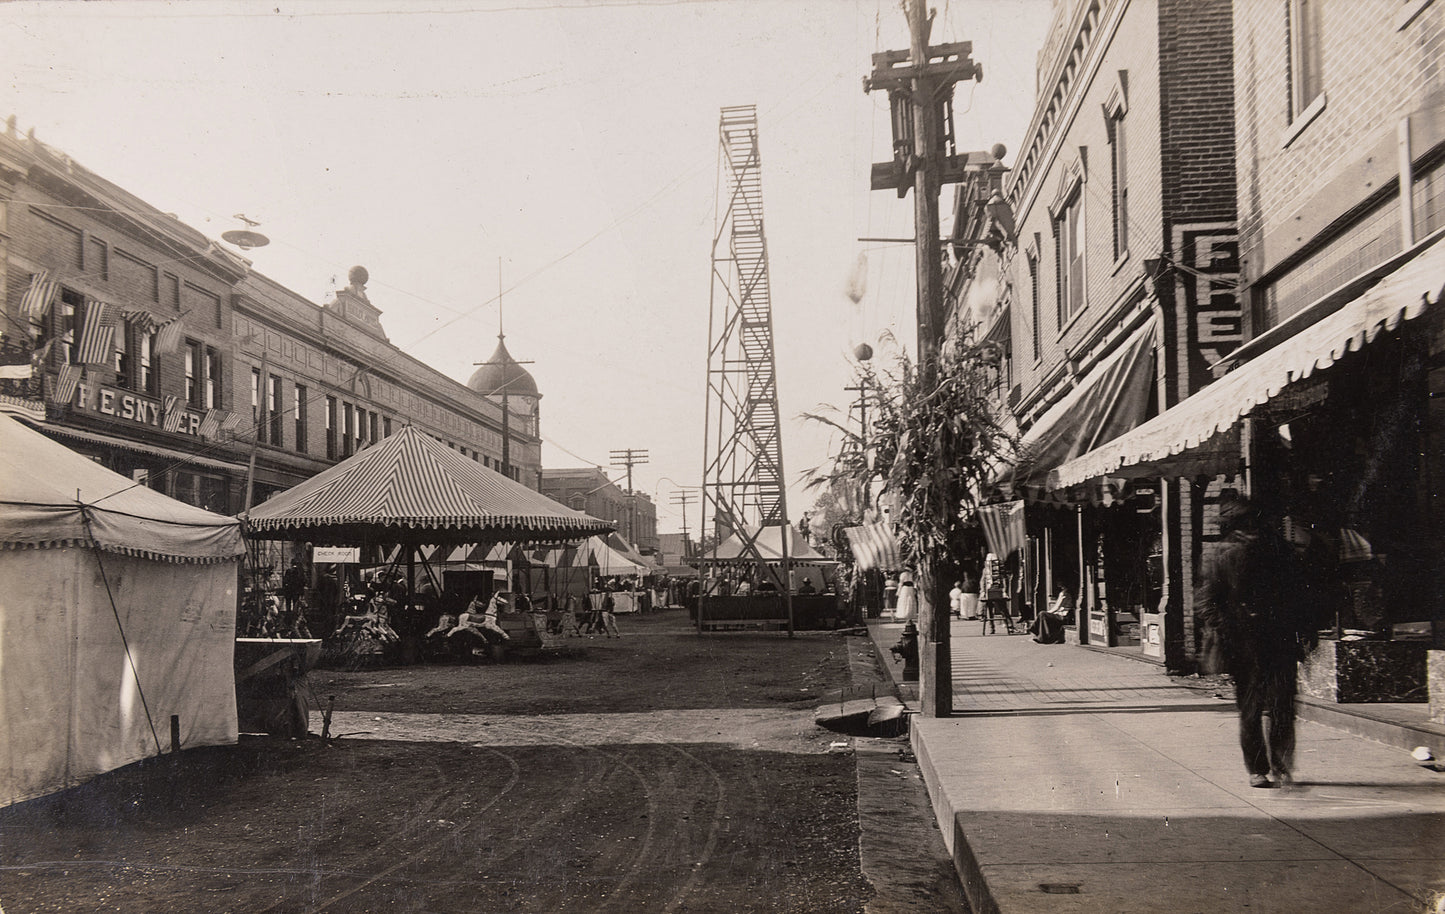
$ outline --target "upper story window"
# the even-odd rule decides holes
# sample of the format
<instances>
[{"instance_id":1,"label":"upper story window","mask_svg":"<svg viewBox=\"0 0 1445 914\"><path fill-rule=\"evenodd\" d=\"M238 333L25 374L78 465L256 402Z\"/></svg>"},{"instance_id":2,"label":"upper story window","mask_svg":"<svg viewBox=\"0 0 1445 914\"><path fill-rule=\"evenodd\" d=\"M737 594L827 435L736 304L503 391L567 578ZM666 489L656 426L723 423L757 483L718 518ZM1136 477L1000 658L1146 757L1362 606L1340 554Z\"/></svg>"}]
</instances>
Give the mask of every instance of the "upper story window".
<instances>
[{"instance_id":1,"label":"upper story window","mask_svg":"<svg viewBox=\"0 0 1445 914\"><path fill-rule=\"evenodd\" d=\"M208 409L218 408L222 406L222 372L221 353L214 347L206 346L203 354L204 366L204 407Z\"/></svg>"},{"instance_id":2,"label":"upper story window","mask_svg":"<svg viewBox=\"0 0 1445 914\"><path fill-rule=\"evenodd\" d=\"M335 461L338 457L337 427L338 423L338 403L335 397L327 395L325 420L327 459Z\"/></svg>"},{"instance_id":3,"label":"upper story window","mask_svg":"<svg viewBox=\"0 0 1445 914\"><path fill-rule=\"evenodd\" d=\"M268 403L269 437L272 444L282 445L284 438L283 381L279 376L272 375L268 379Z\"/></svg>"},{"instance_id":4,"label":"upper story window","mask_svg":"<svg viewBox=\"0 0 1445 914\"><path fill-rule=\"evenodd\" d=\"M295 449L300 453L305 453L307 449L307 387L296 383L293 387L293 411Z\"/></svg>"},{"instance_id":5,"label":"upper story window","mask_svg":"<svg viewBox=\"0 0 1445 914\"><path fill-rule=\"evenodd\" d=\"M1290 120L1294 121L1307 113L1324 92L1322 22L1324 0L1289 0L1288 17L1290 79Z\"/></svg>"},{"instance_id":6,"label":"upper story window","mask_svg":"<svg viewBox=\"0 0 1445 914\"><path fill-rule=\"evenodd\" d=\"M1034 243L1026 253L1026 260L1030 286L1031 306L1031 351L1034 361L1040 360L1042 353L1042 317L1039 268L1038 237L1036 234Z\"/></svg>"},{"instance_id":7,"label":"upper story window","mask_svg":"<svg viewBox=\"0 0 1445 914\"><path fill-rule=\"evenodd\" d=\"M158 392L157 378L154 369L155 332L138 323L125 322L114 327L116 386L152 396L156 396Z\"/></svg>"},{"instance_id":8,"label":"upper story window","mask_svg":"<svg viewBox=\"0 0 1445 914\"><path fill-rule=\"evenodd\" d=\"M55 353L63 364L78 364L78 340L85 311L84 296L62 287L58 300L54 304L52 312L53 327L52 331L55 344Z\"/></svg>"},{"instance_id":9,"label":"upper story window","mask_svg":"<svg viewBox=\"0 0 1445 914\"><path fill-rule=\"evenodd\" d=\"M259 368L252 368L251 375L250 395L252 412L252 423L259 440L264 431L261 421L261 373Z\"/></svg>"},{"instance_id":10,"label":"upper story window","mask_svg":"<svg viewBox=\"0 0 1445 914\"><path fill-rule=\"evenodd\" d=\"M1057 256L1057 319L1060 329L1084 307L1084 263L1082 231L1082 196L1076 190L1056 216L1054 224Z\"/></svg>"},{"instance_id":11,"label":"upper story window","mask_svg":"<svg viewBox=\"0 0 1445 914\"><path fill-rule=\"evenodd\" d=\"M1118 109L1109 117L1109 125L1112 182L1113 252L1116 261L1125 255L1128 249L1128 191L1126 124L1124 110Z\"/></svg>"},{"instance_id":12,"label":"upper story window","mask_svg":"<svg viewBox=\"0 0 1445 914\"><path fill-rule=\"evenodd\" d=\"M212 409L221 406L221 357L218 350L195 340L187 340L185 344L184 359L187 404L196 409ZM253 370L253 391L252 401L254 422L259 406L259 372Z\"/></svg>"}]
</instances>

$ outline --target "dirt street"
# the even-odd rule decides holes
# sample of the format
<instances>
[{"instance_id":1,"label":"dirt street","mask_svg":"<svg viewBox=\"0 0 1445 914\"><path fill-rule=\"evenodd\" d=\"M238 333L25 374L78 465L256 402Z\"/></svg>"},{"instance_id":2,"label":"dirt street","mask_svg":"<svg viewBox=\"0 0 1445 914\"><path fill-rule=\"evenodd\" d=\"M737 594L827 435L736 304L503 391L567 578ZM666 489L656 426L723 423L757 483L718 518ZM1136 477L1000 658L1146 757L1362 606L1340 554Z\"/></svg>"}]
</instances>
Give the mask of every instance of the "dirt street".
<instances>
[{"instance_id":1,"label":"dirt street","mask_svg":"<svg viewBox=\"0 0 1445 914\"><path fill-rule=\"evenodd\" d=\"M857 765L852 751L829 751L838 736L813 726L818 696L849 681L849 653L866 649L866 639L824 633L695 635L679 610L622 617L623 638L561 639L537 662L432 665L312 674L318 700L335 705L327 741L317 712L305 741L244 736L238 747L189 751L113 773L72 792L0 811L0 904L6 912L629 912L861 912L876 894L860 867Z\"/></svg>"}]
</instances>

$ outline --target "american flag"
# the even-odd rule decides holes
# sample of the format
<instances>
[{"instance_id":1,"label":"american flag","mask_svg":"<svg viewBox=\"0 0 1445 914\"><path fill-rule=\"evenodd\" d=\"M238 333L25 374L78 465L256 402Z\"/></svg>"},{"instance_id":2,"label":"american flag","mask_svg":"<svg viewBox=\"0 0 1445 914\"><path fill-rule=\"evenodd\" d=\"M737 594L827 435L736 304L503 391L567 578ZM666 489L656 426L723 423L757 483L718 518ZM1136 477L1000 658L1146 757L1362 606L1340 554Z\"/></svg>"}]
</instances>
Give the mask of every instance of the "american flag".
<instances>
[{"instance_id":1,"label":"american flag","mask_svg":"<svg viewBox=\"0 0 1445 914\"><path fill-rule=\"evenodd\" d=\"M216 438L221 425L221 414L225 411L213 408L207 411L198 429L200 436L210 439Z\"/></svg>"},{"instance_id":2,"label":"american flag","mask_svg":"<svg viewBox=\"0 0 1445 914\"><path fill-rule=\"evenodd\" d=\"M181 405L180 398L176 396L166 396L165 401L165 410L163 424L164 430L168 432L179 432L185 412Z\"/></svg>"},{"instance_id":3,"label":"american flag","mask_svg":"<svg viewBox=\"0 0 1445 914\"><path fill-rule=\"evenodd\" d=\"M1024 504L1022 499L993 505L983 506L978 509L978 517L984 532L989 549L1002 561L1007 559L1013 552L1023 549L1027 540Z\"/></svg>"},{"instance_id":4,"label":"american flag","mask_svg":"<svg viewBox=\"0 0 1445 914\"><path fill-rule=\"evenodd\" d=\"M900 568L902 564L898 542L891 528L885 523L875 523L843 528L859 567L864 570L876 569L886 571Z\"/></svg>"},{"instance_id":5,"label":"american flag","mask_svg":"<svg viewBox=\"0 0 1445 914\"><path fill-rule=\"evenodd\" d=\"M115 318L113 305L96 300L92 300L87 303L84 322L77 359L79 363L101 365L110 363L114 355L114 342Z\"/></svg>"},{"instance_id":6,"label":"american flag","mask_svg":"<svg viewBox=\"0 0 1445 914\"><path fill-rule=\"evenodd\" d=\"M221 425L223 431L234 433L240 425L244 418L242 414L237 412L227 413Z\"/></svg>"},{"instance_id":7,"label":"american flag","mask_svg":"<svg viewBox=\"0 0 1445 914\"><path fill-rule=\"evenodd\" d=\"M120 312L123 319L127 324L136 328L141 332L149 332L155 325L151 314L147 309L121 307Z\"/></svg>"},{"instance_id":8,"label":"american flag","mask_svg":"<svg viewBox=\"0 0 1445 914\"><path fill-rule=\"evenodd\" d=\"M82 374L82 366L74 364L67 364L61 368L55 385L51 392L50 401L56 404L68 404L74 399Z\"/></svg>"},{"instance_id":9,"label":"american flag","mask_svg":"<svg viewBox=\"0 0 1445 914\"><path fill-rule=\"evenodd\" d=\"M32 275L30 284L22 300L21 312L24 317L32 321L38 321L48 312L60 284L51 278L50 270L43 270Z\"/></svg>"},{"instance_id":10,"label":"american flag","mask_svg":"<svg viewBox=\"0 0 1445 914\"><path fill-rule=\"evenodd\" d=\"M158 325L153 351L157 355L168 354L177 350L181 340L182 324L179 316Z\"/></svg>"}]
</instances>

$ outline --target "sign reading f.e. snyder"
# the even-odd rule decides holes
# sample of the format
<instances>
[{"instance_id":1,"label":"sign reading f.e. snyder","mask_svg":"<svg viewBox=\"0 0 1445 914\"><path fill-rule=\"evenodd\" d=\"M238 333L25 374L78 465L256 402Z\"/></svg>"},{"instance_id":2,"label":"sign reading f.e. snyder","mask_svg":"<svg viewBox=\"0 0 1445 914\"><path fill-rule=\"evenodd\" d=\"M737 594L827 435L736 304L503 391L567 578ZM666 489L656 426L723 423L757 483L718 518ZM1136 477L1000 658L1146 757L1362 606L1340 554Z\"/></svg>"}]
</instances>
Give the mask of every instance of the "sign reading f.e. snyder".
<instances>
[{"instance_id":1,"label":"sign reading f.e. snyder","mask_svg":"<svg viewBox=\"0 0 1445 914\"><path fill-rule=\"evenodd\" d=\"M177 397L169 413L162 401L119 388L86 382L78 384L72 406L78 409L187 435L199 435L204 413L185 409Z\"/></svg>"}]
</instances>

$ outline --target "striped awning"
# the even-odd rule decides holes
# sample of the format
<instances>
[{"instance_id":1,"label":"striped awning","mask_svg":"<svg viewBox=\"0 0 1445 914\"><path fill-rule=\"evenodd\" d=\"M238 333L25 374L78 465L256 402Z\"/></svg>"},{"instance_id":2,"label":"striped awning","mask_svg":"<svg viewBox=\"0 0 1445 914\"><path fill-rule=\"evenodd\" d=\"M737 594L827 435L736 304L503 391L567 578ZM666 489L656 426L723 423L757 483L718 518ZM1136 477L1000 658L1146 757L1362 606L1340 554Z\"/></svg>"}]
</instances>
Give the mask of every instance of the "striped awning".
<instances>
[{"instance_id":1,"label":"striped awning","mask_svg":"<svg viewBox=\"0 0 1445 914\"><path fill-rule=\"evenodd\" d=\"M1445 243L1437 243L1328 316L1289 337L1150 421L1059 466L1051 481L1054 486L1067 486L1102 476L1146 473L1156 475L1186 475L1196 471L1191 461L1208 465L1211 454L1238 454L1233 427L1242 418L1289 387L1327 369L1350 352L1362 349L1379 335L1423 314L1445 294Z\"/></svg>"},{"instance_id":2,"label":"striped awning","mask_svg":"<svg viewBox=\"0 0 1445 914\"><path fill-rule=\"evenodd\" d=\"M1007 559L1013 552L1021 550L1024 546L1026 539L1024 504L1022 500L994 504L978 508L978 514L990 551L1001 560Z\"/></svg>"},{"instance_id":3,"label":"striped awning","mask_svg":"<svg viewBox=\"0 0 1445 914\"><path fill-rule=\"evenodd\" d=\"M305 539L321 544L368 542L412 542L432 544L510 542L553 542L577 540L616 529L612 524L571 509L458 453L420 430L408 425L392 436L254 508L243 519L249 534L271 539Z\"/></svg>"},{"instance_id":4,"label":"striped awning","mask_svg":"<svg viewBox=\"0 0 1445 914\"><path fill-rule=\"evenodd\" d=\"M902 567L902 563L898 543L893 531L887 525L879 523L843 528L859 568L863 570L891 571Z\"/></svg>"}]
</instances>

